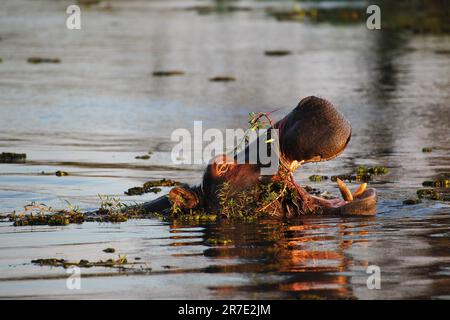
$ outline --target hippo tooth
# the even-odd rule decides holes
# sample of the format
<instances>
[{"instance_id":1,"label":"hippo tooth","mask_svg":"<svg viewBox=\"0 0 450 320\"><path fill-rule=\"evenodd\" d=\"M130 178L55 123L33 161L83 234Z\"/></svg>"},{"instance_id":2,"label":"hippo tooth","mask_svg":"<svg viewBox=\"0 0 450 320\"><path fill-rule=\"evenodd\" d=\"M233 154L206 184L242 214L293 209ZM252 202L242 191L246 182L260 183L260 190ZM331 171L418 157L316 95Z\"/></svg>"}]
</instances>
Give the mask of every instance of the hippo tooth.
<instances>
[{"instance_id":1,"label":"hippo tooth","mask_svg":"<svg viewBox=\"0 0 450 320\"><path fill-rule=\"evenodd\" d=\"M362 194L365 190L367 186L367 183L362 183L353 194L353 198L356 198Z\"/></svg>"},{"instance_id":2,"label":"hippo tooth","mask_svg":"<svg viewBox=\"0 0 450 320\"><path fill-rule=\"evenodd\" d=\"M337 181L338 187L341 193L344 200L347 201L352 201L353 199L352 193L350 191L344 182L338 178Z\"/></svg>"},{"instance_id":3,"label":"hippo tooth","mask_svg":"<svg viewBox=\"0 0 450 320\"><path fill-rule=\"evenodd\" d=\"M299 162L300 161L295 160L291 162L289 170L291 171L289 172L295 172L296 169L302 164L303 164L304 161L303 160Z\"/></svg>"}]
</instances>

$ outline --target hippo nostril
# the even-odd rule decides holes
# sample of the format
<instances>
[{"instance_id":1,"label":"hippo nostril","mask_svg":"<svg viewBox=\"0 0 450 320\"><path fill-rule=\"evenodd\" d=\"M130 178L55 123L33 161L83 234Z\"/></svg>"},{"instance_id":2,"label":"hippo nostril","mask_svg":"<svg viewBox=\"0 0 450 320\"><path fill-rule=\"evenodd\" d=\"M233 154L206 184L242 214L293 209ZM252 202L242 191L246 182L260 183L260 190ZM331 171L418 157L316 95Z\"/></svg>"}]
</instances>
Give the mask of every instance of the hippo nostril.
<instances>
[{"instance_id":1,"label":"hippo nostril","mask_svg":"<svg viewBox=\"0 0 450 320\"><path fill-rule=\"evenodd\" d=\"M343 115L327 100L320 98L311 96L301 100L297 107L289 114L275 125L275 128L282 128L282 134L280 138L281 151L288 160L304 160L308 162L326 161L333 158L340 154L346 147L351 137L351 125Z\"/></svg>"}]
</instances>

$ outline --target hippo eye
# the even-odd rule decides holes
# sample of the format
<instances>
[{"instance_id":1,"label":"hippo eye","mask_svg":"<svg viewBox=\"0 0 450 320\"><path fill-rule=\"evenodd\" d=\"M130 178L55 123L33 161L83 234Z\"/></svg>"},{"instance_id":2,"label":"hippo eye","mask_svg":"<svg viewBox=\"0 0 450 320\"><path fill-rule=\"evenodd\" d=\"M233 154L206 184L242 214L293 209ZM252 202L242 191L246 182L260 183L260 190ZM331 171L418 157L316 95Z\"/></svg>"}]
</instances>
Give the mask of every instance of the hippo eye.
<instances>
[{"instance_id":1,"label":"hippo eye","mask_svg":"<svg viewBox=\"0 0 450 320\"><path fill-rule=\"evenodd\" d=\"M226 164L228 163L221 163L223 164L218 164L216 168L216 173L220 176L224 175L228 170L229 168L230 167Z\"/></svg>"},{"instance_id":2,"label":"hippo eye","mask_svg":"<svg viewBox=\"0 0 450 320\"><path fill-rule=\"evenodd\" d=\"M233 159L225 155L220 155L213 160L213 174L216 176L222 176L235 166L235 163Z\"/></svg>"}]
</instances>

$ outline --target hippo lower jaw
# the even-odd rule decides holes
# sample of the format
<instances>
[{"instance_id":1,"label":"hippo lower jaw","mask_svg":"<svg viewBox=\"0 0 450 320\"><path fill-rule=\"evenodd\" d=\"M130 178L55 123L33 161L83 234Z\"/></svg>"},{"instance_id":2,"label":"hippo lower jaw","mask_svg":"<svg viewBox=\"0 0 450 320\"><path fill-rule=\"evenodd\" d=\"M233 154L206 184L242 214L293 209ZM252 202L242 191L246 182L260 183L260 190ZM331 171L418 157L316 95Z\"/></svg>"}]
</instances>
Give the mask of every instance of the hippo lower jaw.
<instances>
[{"instance_id":1,"label":"hippo lower jaw","mask_svg":"<svg viewBox=\"0 0 450 320\"><path fill-rule=\"evenodd\" d=\"M323 213L327 215L348 216L370 216L376 214L376 209L377 197L376 190L372 188L367 189L360 195L351 201L347 201L342 199L334 199L328 200L321 197L316 196L312 195L310 196L312 200L316 205L320 207Z\"/></svg>"}]
</instances>

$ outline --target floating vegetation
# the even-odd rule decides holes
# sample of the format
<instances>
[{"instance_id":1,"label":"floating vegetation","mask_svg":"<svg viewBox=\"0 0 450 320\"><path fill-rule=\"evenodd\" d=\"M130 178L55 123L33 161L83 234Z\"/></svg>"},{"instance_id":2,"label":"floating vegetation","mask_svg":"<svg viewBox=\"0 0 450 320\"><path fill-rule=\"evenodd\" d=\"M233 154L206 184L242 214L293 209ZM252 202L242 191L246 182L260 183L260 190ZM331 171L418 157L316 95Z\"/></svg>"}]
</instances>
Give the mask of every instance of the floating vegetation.
<instances>
[{"instance_id":1,"label":"floating vegetation","mask_svg":"<svg viewBox=\"0 0 450 320\"><path fill-rule=\"evenodd\" d=\"M419 198L410 198L412 199L407 199L402 202L405 205L415 205L420 203L423 201Z\"/></svg>"},{"instance_id":2,"label":"floating vegetation","mask_svg":"<svg viewBox=\"0 0 450 320\"><path fill-rule=\"evenodd\" d=\"M437 175L431 180L427 180L422 182L422 186L431 188L427 189L421 189L417 190L417 194L420 199L425 198L423 199L446 201L450 201L450 172L445 172Z\"/></svg>"},{"instance_id":3,"label":"floating vegetation","mask_svg":"<svg viewBox=\"0 0 450 320\"><path fill-rule=\"evenodd\" d=\"M448 179L439 179L435 180L428 180L423 182L422 185L425 187L445 188L449 188L450 186L450 180Z\"/></svg>"},{"instance_id":4,"label":"floating vegetation","mask_svg":"<svg viewBox=\"0 0 450 320\"><path fill-rule=\"evenodd\" d=\"M120 202L120 199L109 196L103 196L99 195L101 202L100 208L96 211L86 212L82 212L80 208L67 202L67 209L56 210L44 204L37 204L33 202L29 205L25 206L23 211L18 213L14 212L5 217L12 221L14 226L34 226L39 225L62 226L70 224L80 224L84 222L110 222L115 223L124 222L130 219L141 219L158 216L156 214L146 212L142 205L138 205L128 206Z\"/></svg>"},{"instance_id":5,"label":"floating vegetation","mask_svg":"<svg viewBox=\"0 0 450 320\"><path fill-rule=\"evenodd\" d=\"M24 163L26 160L26 154L24 153L16 153L6 152L2 152L0 155L0 163Z\"/></svg>"},{"instance_id":6,"label":"floating vegetation","mask_svg":"<svg viewBox=\"0 0 450 320\"><path fill-rule=\"evenodd\" d=\"M434 52L435 54L450 55L450 50L442 49L440 50L435 50Z\"/></svg>"},{"instance_id":7,"label":"floating vegetation","mask_svg":"<svg viewBox=\"0 0 450 320\"><path fill-rule=\"evenodd\" d=\"M150 188L146 191L150 193L156 193L154 194L161 192L162 190L161 188L157 187L152 187L154 188Z\"/></svg>"},{"instance_id":8,"label":"floating vegetation","mask_svg":"<svg viewBox=\"0 0 450 320\"><path fill-rule=\"evenodd\" d=\"M231 76L217 76L209 79L209 81L216 82L229 82L236 81L236 78Z\"/></svg>"},{"instance_id":9,"label":"floating vegetation","mask_svg":"<svg viewBox=\"0 0 450 320\"><path fill-rule=\"evenodd\" d=\"M406 1L384 1L381 7L383 11L383 30L402 30L409 31L416 34L428 33L437 34L450 32L450 25L448 17L448 4L444 1L436 1L428 2L418 10L416 2ZM315 7L304 8L299 5L295 4L292 9L277 9L271 8L267 10L267 14L280 21L343 24L349 25L358 23L362 25L367 20L366 7L354 1L352 5L345 6Z\"/></svg>"},{"instance_id":10,"label":"floating vegetation","mask_svg":"<svg viewBox=\"0 0 450 320\"><path fill-rule=\"evenodd\" d=\"M59 63L62 61L58 58L47 58L35 57L31 57L27 59L27 62L31 64L49 63Z\"/></svg>"},{"instance_id":11,"label":"floating vegetation","mask_svg":"<svg viewBox=\"0 0 450 320\"><path fill-rule=\"evenodd\" d=\"M113 222L117 223L120 222L124 222L128 220L128 215L124 211L125 205L119 201L120 199L108 196L103 196L99 195L101 202L100 208L98 211L99 214L104 216L104 221Z\"/></svg>"},{"instance_id":12,"label":"floating vegetation","mask_svg":"<svg viewBox=\"0 0 450 320\"><path fill-rule=\"evenodd\" d=\"M417 191L417 196L421 199L423 198L431 200L443 200L443 198L439 192L437 190L433 189L420 189L418 190Z\"/></svg>"},{"instance_id":13,"label":"floating vegetation","mask_svg":"<svg viewBox=\"0 0 450 320\"><path fill-rule=\"evenodd\" d=\"M283 56L290 55L292 52L288 50L266 50L264 53L266 56L279 57Z\"/></svg>"},{"instance_id":14,"label":"floating vegetation","mask_svg":"<svg viewBox=\"0 0 450 320\"><path fill-rule=\"evenodd\" d=\"M206 245L215 246L227 246L232 244L234 242L230 239L218 239L210 238L212 239L207 239L205 242Z\"/></svg>"},{"instance_id":15,"label":"floating vegetation","mask_svg":"<svg viewBox=\"0 0 450 320\"><path fill-rule=\"evenodd\" d=\"M55 210L43 204L38 204L32 203L32 204L25 206L23 211L19 213L14 213L9 216L10 221L14 222L13 226L23 226L42 225L59 226L67 225L71 223L80 224L84 222L84 216L78 207L74 207L68 202L69 208L68 210Z\"/></svg>"},{"instance_id":16,"label":"floating vegetation","mask_svg":"<svg viewBox=\"0 0 450 320\"><path fill-rule=\"evenodd\" d=\"M335 175L330 178L332 182L337 182L338 178L339 179L343 181L354 182L368 182L373 180L373 175L367 174L357 175L353 174L343 174L341 175Z\"/></svg>"},{"instance_id":17,"label":"floating vegetation","mask_svg":"<svg viewBox=\"0 0 450 320\"><path fill-rule=\"evenodd\" d=\"M307 9L296 7L291 10L276 10L270 9L266 12L275 18L279 21L296 21L301 22L305 21L314 22L336 22L340 23L344 22L349 23L354 23L362 20L363 15L364 11L350 8L331 8L327 9L323 8L313 8Z\"/></svg>"},{"instance_id":18,"label":"floating vegetation","mask_svg":"<svg viewBox=\"0 0 450 320\"><path fill-rule=\"evenodd\" d=\"M387 174L389 170L385 167L381 166L370 167L364 166L359 166L356 170L356 174L344 174L331 176L331 181L336 182L339 180L350 182L367 182L372 181L374 176L378 176Z\"/></svg>"},{"instance_id":19,"label":"floating vegetation","mask_svg":"<svg viewBox=\"0 0 450 320\"><path fill-rule=\"evenodd\" d=\"M368 174L375 175L384 175L388 173L388 169L386 167L380 166L371 167L363 166L359 166L356 171L357 175L364 175Z\"/></svg>"},{"instance_id":20,"label":"floating vegetation","mask_svg":"<svg viewBox=\"0 0 450 320\"><path fill-rule=\"evenodd\" d=\"M130 196L137 195L141 195L145 193L158 193L162 191L163 190L159 187L168 187L177 186L181 184L180 182L171 180L169 179L163 179L159 180L154 180L145 182L142 187L139 187L141 186L129 188L126 192L125 190L125 194Z\"/></svg>"},{"instance_id":21,"label":"floating vegetation","mask_svg":"<svg viewBox=\"0 0 450 320\"><path fill-rule=\"evenodd\" d=\"M145 191L143 187L131 187L133 188L129 188L126 192L125 190L125 195L132 196L137 195L141 195L145 193Z\"/></svg>"},{"instance_id":22,"label":"floating vegetation","mask_svg":"<svg viewBox=\"0 0 450 320\"><path fill-rule=\"evenodd\" d=\"M163 265L165 266L161 266L165 269L174 269L179 267L167 265Z\"/></svg>"},{"instance_id":23,"label":"floating vegetation","mask_svg":"<svg viewBox=\"0 0 450 320\"><path fill-rule=\"evenodd\" d=\"M430 147L426 147L422 148L422 150L423 153L428 153L432 152L432 148Z\"/></svg>"},{"instance_id":24,"label":"floating vegetation","mask_svg":"<svg viewBox=\"0 0 450 320\"><path fill-rule=\"evenodd\" d=\"M135 159L144 160L148 160L150 159L150 155L143 155L141 156L136 156Z\"/></svg>"},{"instance_id":25,"label":"floating vegetation","mask_svg":"<svg viewBox=\"0 0 450 320\"><path fill-rule=\"evenodd\" d=\"M196 212L192 214L182 214L178 216L177 215L177 220L181 221L192 222L212 222L217 221L218 217L218 215L212 214L208 214L201 212Z\"/></svg>"},{"instance_id":26,"label":"floating vegetation","mask_svg":"<svg viewBox=\"0 0 450 320\"><path fill-rule=\"evenodd\" d=\"M314 175L310 175L308 179L312 182L320 182L326 180L330 179L329 178L328 176Z\"/></svg>"},{"instance_id":27,"label":"floating vegetation","mask_svg":"<svg viewBox=\"0 0 450 320\"><path fill-rule=\"evenodd\" d=\"M146 266L143 269L143 265L147 264L140 262L128 262L125 256L121 256L119 255L117 259L111 259L94 261L90 261L86 259L82 259L77 262L65 260L66 259L51 258L47 258L31 260L31 263L41 266L45 266L58 267L68 268L74 266L82 268L103 267L123 269L129 269L137 265L141 266L140 271L151 271L152 269Z\"/></svg>"},{"instance_id":28,"label":"floating vegetation","mask_svg":"<svg viewBox=\"0 0 450 320\"><path fill-rule=\"evenodd\" d=\"M185 74L185 72L176 70L171 70L173 71L154 71L152 74L153 76L158 77L163 77L176 76L180 76Z\"/></svg>"},{"instance_id":29,"label":"floating vegetation","mask_svg":"<svg viewBox=\"0 0 450 320\"><path fill-rule=\"evenodd\" d=\"M69 174L69 173L65 171L59 171L61 170L55 172L55 174L56 176L60 177L64 176L68 176Z\"/></svg>"},{"instance_id":30,"label":"floating vegetation","mask_svg":"<svg viewBox=\"0 0 450 320\"><path fill-rule=\"evenodd\" d=\"M215 6L195 6L189 7L184 10L189 11L196 11L198 14L203 15L215 13L229 13L245 11L250 11L253 9L249 7L238 6L234 6L228 5L219 4Z\"/></svg>"},{"instance_id":31,"label":"floating vegetation","mask_svg":"<svg viewBox=\"0 0 450 320\"><path fill-rule=\"evenodd\" d=\"M164 178L160 180L153 180L145 182L143 186L145 190L155 187L167 187L178 186L182 184L180 182L169 179L166 179Z\"/></svg>"},{"instance_id":32,"label":"floating vegetation","mask_svg":"<svg viewBox=\"0 0 450 320\"><path fill-rule=\"evenodd\" d=\"M88 6L96 5L101 3L102 0L77 0L77 3L81 5Z\"/></svg>"}]
</instances>

